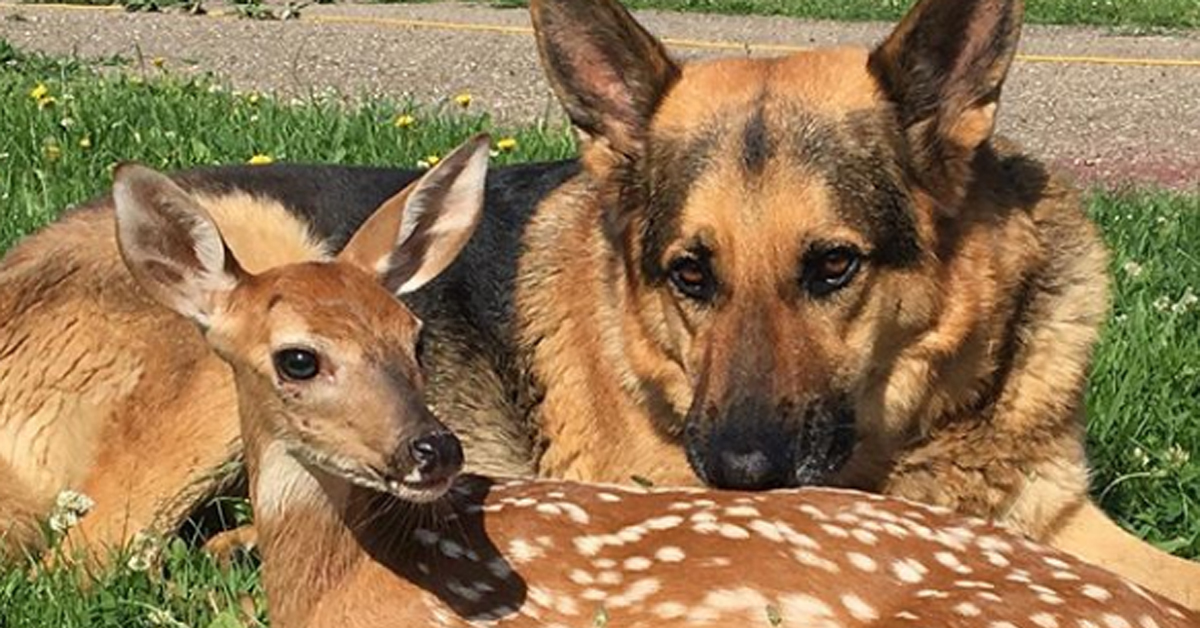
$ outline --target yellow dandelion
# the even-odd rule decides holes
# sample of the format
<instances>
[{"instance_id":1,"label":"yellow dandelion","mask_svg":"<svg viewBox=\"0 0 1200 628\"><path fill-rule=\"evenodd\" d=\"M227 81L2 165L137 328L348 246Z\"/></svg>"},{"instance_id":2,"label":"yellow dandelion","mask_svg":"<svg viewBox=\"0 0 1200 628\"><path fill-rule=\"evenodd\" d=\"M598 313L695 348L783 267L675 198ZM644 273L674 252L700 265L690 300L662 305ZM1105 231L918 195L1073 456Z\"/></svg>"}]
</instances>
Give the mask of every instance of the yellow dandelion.
<instances>
[{"instance_id":1,"label":"yellow dandelion","mask_svg":"<svg viewBox=\"0 0 1200 628\"><path fill-rule=\"evenodd\" d=\"M518 146L518 141L514 138L508 137L499 140L496 145L497 149L502 152L513 152Z\"/></svg>"},{"instance_id":2,"label":"yellow dandelion","mask_svg":"<svg viewBox=\"0 0 1200 628\"><path fill-rule=\"evenodd\" d=\"M412 127L415 125L416 121L415 117L409 114L403 114L396 116L393 123L396 128L403 129L407 129Z\"/></svg>"},{"instance_id":3,"label":"yellow dandelion","mask_svg":"<svg viewBox=\"0 0 1200 628\"><path fill-rule=\"evenodd\" d=\"M248 103L252 105L257 105L260 99L260 95L256 92L250 94L247 98Z\"/></svg>"},{"instance_id":4,"label":"yellow dandelion","mask_svg":"<svg viewBox=\"0 0 1200 628\"><path fill-rule=\"evenodd\" d=\"M80 148L84 149L88 149L92 147L92 142L89 136L84 136L79 140L78 144Z\"/></svg>"},{"instance_id":5,"label":"yellow dandelion","mask_svg":"<svg viewBox=\"0 0 1200 628\"><path fill-rule=\"evenodd\" d=\"M460 107L464 108L468 108L471 104L473 100L471 94L467 92L463 92L455 96L454 100Z\"/></svg>"},{"instance_id":6,"label":"yellow dandelion","mask_svg":"<svg viewBox=\"0 0 1200 628\"><path fill-rule=\"evenodd\" d=\"M428 169L432 167L437 164L440 160L439 156L435 154L431 154L417 162L418 167L422 169Z\"/></svg>"},{"instance_id":7,"label":"yellow dandelion","mask_svg":"<svg viewBox=\"0 0 1200 628\"><path fill-rule=\"evenodd\" d=\"M44 84L39 82L29 93L30 98L35 101L40 101L49 96L49 88Z\"/></svg>"},{"instance_id":8,"label":"yellow dandelion","mask_svg":"<svg viewBox=\"0 0 1200 628\"><path fill-rule=\"evenodd\" d=\"M43 153L46 160L52 163L58 161L62 155L61 147L56 142L47 142L43 147Z\"/></svg>"},{"instance_id":9,"label":"yellow dandelion","mask_svg":"<svg viewBox=\"0 0 1200 628\"><path fill-rule=\"evenodd\" d=\"M268 164L273 163L274 159L268 155L264 154L255 154L249 159L247 163L251 165L264 165Z\"/></svg>"},{"instance_id":10,"label":"yellow dandelion","mask_svg":"<svg viewBox=\"0 0 1200 628\"><path fill-rule=\"evenodd\" d=\"M151 64L155 67L161 69L165 66L166 60L161 57L155 57L151 59Z\"/></svg>"}]
</instances>

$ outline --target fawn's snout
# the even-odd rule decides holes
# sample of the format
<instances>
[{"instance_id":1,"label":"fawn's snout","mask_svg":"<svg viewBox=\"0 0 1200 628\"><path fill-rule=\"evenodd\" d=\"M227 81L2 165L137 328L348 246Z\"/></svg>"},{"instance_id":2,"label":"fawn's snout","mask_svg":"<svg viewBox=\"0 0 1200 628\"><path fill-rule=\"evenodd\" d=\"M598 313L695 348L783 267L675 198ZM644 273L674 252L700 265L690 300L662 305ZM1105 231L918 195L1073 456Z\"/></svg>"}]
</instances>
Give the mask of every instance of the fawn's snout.
<instances>
[{"instance_id":1,"label":"fawn's snout","mask_svg":"<svg viewBox=\"0 0 1200 628\"><path fill-rule=\"evenodd\" d=\"M406 484L417 487L435 487L451 481L462 469L464 458L461 442L453 433L443 430L438 430L413 439L409 442L406 454L411 463L411 471L404 477Z\"/></svg>"}]
</instances>

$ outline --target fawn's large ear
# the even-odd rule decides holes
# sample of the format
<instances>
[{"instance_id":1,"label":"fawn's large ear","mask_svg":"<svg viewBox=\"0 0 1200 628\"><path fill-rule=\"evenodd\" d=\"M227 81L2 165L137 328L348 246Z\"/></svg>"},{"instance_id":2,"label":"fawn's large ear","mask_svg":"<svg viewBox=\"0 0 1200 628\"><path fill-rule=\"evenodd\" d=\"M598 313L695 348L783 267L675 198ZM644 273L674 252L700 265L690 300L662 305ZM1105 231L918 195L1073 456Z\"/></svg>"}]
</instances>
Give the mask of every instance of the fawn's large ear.
<instances>
[{"instance_id":1,"label":"fawn's large ear","mask_svg":"<svg viewBox=\"0 0 1200 628\"><path fill-rule=\"evenodd\" d=\"M165 175L138 164L124 163L115 169L113 194L115 209L118 245L122 258L137 283L161 304L190 319L204 329L211 325L211 317L223 298L245 274L226 246L213 219L192 197Z\"/></svg>"},{"instance_id":2,"label":"fawn's large ear","mask_svg":"<svg viewBox=\"0 0 1200 628\"><path fill-rule=\"evenodd\" d=\"M868 66L894 105L910 144L921 181L943 205L953 206L960 202L971 177L970 166L977 149L990 139L994 129L1000 92L1017 49L1023 14L1023 0L920 0L882 45L872 52Z\"/></svg>"},{"instance_id":3,"label":"fawn's large ear","mask_svg":"<svg viewBox=\"0 0 1200 628\"><path fill-rule=\"evenodd\" d=\"M463 144L408 187L387 201L364 223L339 255L337 259L355 264L379 276L386 287L398 295L415 291L441 273L454 261L473 233L482 215L491 139L486 135L478 135Z\"/></svg>"},{"instance_id":4,"label":"fawn's large ear","mask_svg":"<svg viewBox=\"0 0 1200 628\"><path fill-rule=\"evenodd\" d=\"M619 156L635 156L643 149L647 127L662 97L678 78L680 71L660 42L647 31L616 0L532 0L532 19L543 67L550 84L574 125L591 141L605 144Z\"/></svg>"}]
</instances>

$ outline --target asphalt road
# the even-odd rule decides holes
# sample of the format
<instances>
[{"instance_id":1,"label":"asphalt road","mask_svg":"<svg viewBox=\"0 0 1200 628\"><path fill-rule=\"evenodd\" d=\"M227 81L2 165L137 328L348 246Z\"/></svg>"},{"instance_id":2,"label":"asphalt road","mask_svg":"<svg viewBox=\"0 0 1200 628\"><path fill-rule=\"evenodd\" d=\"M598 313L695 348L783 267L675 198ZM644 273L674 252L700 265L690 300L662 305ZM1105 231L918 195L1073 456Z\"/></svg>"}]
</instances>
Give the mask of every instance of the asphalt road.
<instances>
[{"instance_id":1,"label":"asphalt road","mask_svg":"<svg viewBox=\"0 0 1200 628\"><path fill-rule=\"evenodd\" d=\"M526 12L459 4L341 4L307 7L299 20L265 22L216 16L192 17L177 13L145 14L56 6L0 3L0 37L23 49L95 59L115 55L147 61L132 71L155 72L147 60L161 56L170 72L213 72L237 89L271 91L290 97L328 89L350 94L385 94L424 101L445 100L464 90L474 94L474 106L489 108L501 119L515 121L561 115L541 75ZM1026 27L1020 57L1009 79L1000 113L1001 131L1023 143L1031 152L1073 171L1083 180L1118 185L1128 181L1200 189L1200 31L1158 36L1119 35L1099 28ZM720 55L785 54L791 48L833 45L870 45L886 35L888 24L814 22L784 18L742 17L644 12L638 16L683 59Z\"/></svg>"}]
</instances>

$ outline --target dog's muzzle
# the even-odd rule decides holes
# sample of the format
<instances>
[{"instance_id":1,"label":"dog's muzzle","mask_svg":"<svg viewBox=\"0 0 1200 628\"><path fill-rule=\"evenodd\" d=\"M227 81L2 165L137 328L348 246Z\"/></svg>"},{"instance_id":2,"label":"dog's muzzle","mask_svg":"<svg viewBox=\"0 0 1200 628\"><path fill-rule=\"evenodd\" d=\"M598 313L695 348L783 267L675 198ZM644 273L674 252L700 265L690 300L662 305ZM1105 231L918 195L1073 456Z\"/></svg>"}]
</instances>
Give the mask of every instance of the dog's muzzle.
<instances>
[{"instance_id":1,"label":"dog's muzzle","mask_svg":"<svg viewBox=\"0 0 1200 628\"><path fill-rule=\"evenodd\" d=\"M714 406L698 412L696 408L690 413L685 430L686 449L690 464L702 481L715 488L738 490L764 490L826 484L850 459L856 440L853 412L845 402L814 402L800 409L786 403L773 407L761 401L744 399L734 404L723 415Z\"/></svg>"}]
</instances>

